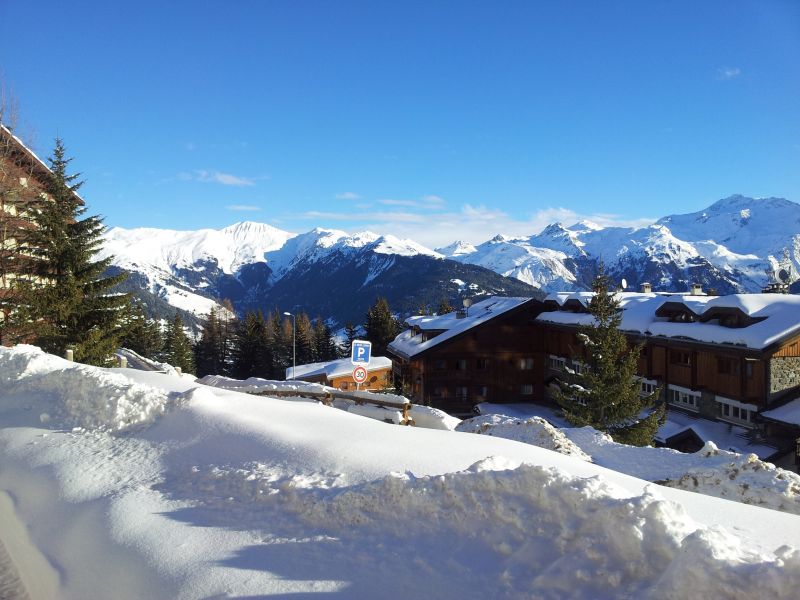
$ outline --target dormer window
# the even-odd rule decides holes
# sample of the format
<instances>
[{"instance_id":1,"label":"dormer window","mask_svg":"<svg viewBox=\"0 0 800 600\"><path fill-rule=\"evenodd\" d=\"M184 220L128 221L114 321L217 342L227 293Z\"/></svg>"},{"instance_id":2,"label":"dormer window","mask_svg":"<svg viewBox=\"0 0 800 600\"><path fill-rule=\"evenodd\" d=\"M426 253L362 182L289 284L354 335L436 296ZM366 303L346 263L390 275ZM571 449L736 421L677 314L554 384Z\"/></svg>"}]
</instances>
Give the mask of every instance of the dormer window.
<instances>
[{"instance_id":1,"label":"dormer window","mask_svg":"<svg viewBox=\"0 0 800 600\"><path fill-rule=\"evenodd\" d=\"M657 317L666 318L671 322L682 323L694 323L697 319L697 315L687 306L681 302L670 301L665 303L659 307L655 314Z\"/></svg>"}]
</instances>

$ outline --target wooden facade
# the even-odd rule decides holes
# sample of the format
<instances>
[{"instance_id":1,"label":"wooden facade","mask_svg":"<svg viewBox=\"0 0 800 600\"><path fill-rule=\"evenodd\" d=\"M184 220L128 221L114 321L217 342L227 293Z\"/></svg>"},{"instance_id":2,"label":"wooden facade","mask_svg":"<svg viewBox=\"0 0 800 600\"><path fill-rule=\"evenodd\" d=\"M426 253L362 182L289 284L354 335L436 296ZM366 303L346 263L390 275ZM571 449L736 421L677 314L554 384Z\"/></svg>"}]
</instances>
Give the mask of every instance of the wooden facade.
<instances>
[{"instance_id":1,"label":"wooden facade","mask_svg":"<svg viewBox=\"0 0 800 600\"><path fill-rule=\"evenodd\" d=\"M642 345L637 367L644 393L660 387L662 400L670 407L702 417L750 429L757 436L784 450L790 449L795 443L786 430L760 417L760 413L773 408L785 401L800 397L800 333L794 333L765 348L757 349L739 345L701 342L683 337L647 336L627 334L630 347ZM538 331L533 338L541 342L541 359L545 367L545 384L566 376L566 367L581 359L581 348L576 335L580 326L543 320L537 320ZM719 320L721 327L742 328L756 321L730 311ZM675 309L675 322L701 325L705 316L690 315L684 310ZM549 398L549 389L545 386L545 398Z\"/></svg>"},{"instance_id":2,"label":"wooden facade","mask_svg":"<svg viewBox=\"0 0 800 600\"><path fill-rule=\"evenodd\" d=\"M381 360L371 367L367 367L367 381L359 386L352 377L352 369L334 368L332 374L326 370L326 366L344 362L349 364L349 359L342 359L328 363L319 363L312 365L297 365L298 373L297 380L321 384L344 391L354 391L358 390L373 391L382 391L393 387L392 365L382 357L375 357ZM303 367L312 367L313 371L307 374L303 373ZM287 371L287 378L291 378L291 367Z\"/></svg>"},{"instance_id":3,"label":"wooden facade","mask_svg":"<svg viewBox=\"0 0 800 600\"><path fill-rule=\"evenodd\" d=\"M508 312L470 328L460 334L411 357L403 357L389 348L388 353L393 360L395 380L411 397L412 402L438 408L455 415L472 415L475 404L483 402L531 402L542 396L543 366L537 358L532 339L534 332L534 320L541 310L541 303L531 300ZM439 332L426 332L433 340Z\"/></svg>"}]
</instances>

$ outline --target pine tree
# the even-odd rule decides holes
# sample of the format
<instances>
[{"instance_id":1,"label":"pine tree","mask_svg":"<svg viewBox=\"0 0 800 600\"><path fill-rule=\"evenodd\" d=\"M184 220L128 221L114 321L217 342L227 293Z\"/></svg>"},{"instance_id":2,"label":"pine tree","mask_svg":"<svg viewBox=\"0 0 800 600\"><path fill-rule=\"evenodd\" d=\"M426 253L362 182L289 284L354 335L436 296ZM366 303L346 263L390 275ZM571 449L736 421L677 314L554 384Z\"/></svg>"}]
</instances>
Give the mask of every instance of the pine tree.
<instances>
[{"instance_id":1,"label":"pine tree","mask_svg":"<svg viewBox=\"0 0 800 600\"><path fill-rule=\"evenodd\" d=\"M307 314L303 313L298 313L293 325L297 327L295 340L296 346L296 361L297 365L308 364L316 361L315 344L313 327Z\"/></svg>"},{"instance_id":2,"label":"pine tree","mask_svg":"<svg viewBox=\"0 0 800 600\"><path fill-rule=\"evenodd\" d=\"M267 330L267 326L262 312L248 312L243 319L238 322L234 336L232 372L233 377L240 379L245 379L249 377L255 377L270 378L272 369L272 358L269 350Z\"/></svg>"},{"instance_id":3,"label":"pine tree","mask_svg":"<svg viewBox=\"0 0 800 600\"><path fill-rule=\"evenodd\" d=\"M556 395L556 400L562 408L568 421L575 426L591 426L612 436L616 442L640 446L651 445L660 424L664 423L665 409L663 403L656 404L660 390L644 397L640 396L640 384L636 375L641 346L629 347L625 336L620 330L621 312L619 299L609 292L609 278L601 267L600 272L593 284L594 295L589 305L589 312L594 318L594 324L582 327L579 336L584 352L582 357L575 357L583 362L582 372L572 374L569 381L559 382L560 388ZM641 417L649 409L649 413Z\"/></svg>"},{"instance_id":4,"label":"pine tree","mask_svg":"<svg viewBox=\"0 0 800 600\"><path fill-rule=\"evenodd\" d=\"M147 318L140 302L134 301L123 321L122 334L120 341L121 346L129 349L146 358L155 358L164 346L164 341L160 326L157 322Z\"/></svg>"},{"instance_id":5,"label":"pine tree","mask_svg":"<svg viewBox=\"0 0 800 600\"><path fill-rule=\"evenodd\" d=\"M366 337L372 344L372 356L384 356L388 345L400 332L400 325L391 312L388 301L384 298L379 297L373 306L368 310L365 327L366 331Z\"/></svg>"},{"instance_id":6,"label":"pine tree","mask_svg":"<svg viewBox=\"0 0 800 600\"><path fill-rule=\"evenodd\" d=\"M192 348L183 326L183 322L179 314L176 314L172 322L168 323L165 335L165 344L162 352L161 359L175 367L179 368L185 373L194 373L195 371Z\"/></svg>"},{"instance_id":7,"label":"pine tree","mask_svg":"<svg viewBox=\"0 0 800 600\"><path fill-rule=\"evenodd\" d=\"M229 339L230 333L226 317L220 315L220 311L213 307L203 324L200 338L194 349L195 365L198 376L213 375L227 375L230 356L230 343Z\"/></svg>"},{"instance_id":8,"label":"pine tree","mask_svg":"<svg viewBox=\"0 0 800 600\"><path fill-rule=\"evenodd\" d=\"M347 322L345 326L345 335L346 339L345 343L346 345L342 352L344 356L349 356L352 348L352 342L359 337L358 327L351 322Z\"/></svg>"},{"instance_id":9,"label":"pine tree","mask_svg":"<svg viewBox=\"0 0 800 600\"><path fill-rule=\"evenodd\" d=\"M75 193L83 183L77 180L78 174L68 174L67 169L71 159L67 158L62 141L57 138L53 156L49 160L52 174L46 187L48 199L42 201L31 216L35 226L27 238L28 253L34 258L33 281L23 286L21 297L27 318L33 323L36 342L46 351L61 355L71 346L77 361L98 365L109 364L122 336L121 322L129 297L123 294L108 294L108 290L125 279L125 274L109 277L102 277L114 257L96 260L96 255L102 244L103 223L98 216L84 216L87 210Z\"/></svg>"},{"instance_id":10,"label":"pine tree","mask_svg":"<svg viewBox=\"0 0 800 600\"><path fill-rule=\"evenodd\" d=\"M329 327L318 317L314 325L314 340L315 362L327 362L339 358L341 351L332 335Z\"/></svg>"},{"instance_id":11,"label":"pine tree","mask_svg":"<svg viewBox=\"0 0 800 600\"><path fill-rule=\"evenodd\" d=\"M455 309L451 306L447 298L443 298L440 302L437 308L436 315L443 315L449 313L454 312Z\"/></svg>"}]
</instances>

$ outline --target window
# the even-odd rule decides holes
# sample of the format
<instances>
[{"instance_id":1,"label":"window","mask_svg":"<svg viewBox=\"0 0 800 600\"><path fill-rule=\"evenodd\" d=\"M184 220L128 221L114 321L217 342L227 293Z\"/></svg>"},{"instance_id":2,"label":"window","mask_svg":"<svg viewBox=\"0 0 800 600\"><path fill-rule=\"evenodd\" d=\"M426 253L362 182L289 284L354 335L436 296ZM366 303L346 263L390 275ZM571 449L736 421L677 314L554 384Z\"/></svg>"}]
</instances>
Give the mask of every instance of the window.
<instances>
[{"instance_id":1,"label":"window","mask_svg":"<svg viewBox=\"0 0 800 600\"><path fill-rule=\"evenodd\" d=\"M740 371L740 363L738 359L725 357L717 357L717 370L718 374L731 375L739 375Z\"/></svg>"},{"instance_id":2,"label":"window","mask_svg":"<svg viewBox=\"0 0 800 600\"><path fill-rule=\"evenodd\" d=\"M468 388L464 386L460 386L455 388L455 396L460 399L465 400L468 398Z\"/></svg>"},{"instance_id":3,"label":"window","mask_svg":"<svg viewBox=\"0 0 800 600\"><path fill-rule=\"evenodd\" d=\"M586 366L582 361L573 360L571 368L574 373L579 375L583 374L586 370Z\"/></svg>"},{"instance_id":4,"label":"window","mask_svg":"<svg viewBox=\"0 0 800 600\"><path fill-rule=\"evenodd\" d=\"M438 359L434 361L434 369L439 370L445 370L446 368L446 361L442 359Z\"/></svg>"},{"instance_id":5,"label":"window","mask_svg":"<svg viewBox=\"0 0 800 600\"><path fill-rule=\"evenodd\" d=\"M671 350L669 355L670 363L676 365L691 366L691 353L687 351L675 350Z\"/></svg>"},{"instance_id":6,"label":"window","mask_svg":"<svg viewBox=\"0 0 800 600\"><path fill-rule=\"evenodd\" d=\"M640 396L648 396L656 391L658 386L656 380L640 379Z\"/></svg>"},{"instance_id":7,"label":"window","mask_svg":"<svg viewBox=\"0 0 800 600\"><path fill-rule=\"evenodd\" d=\"M668 402L673 405L695 411L699 411L699 403L700 393L682 387L670 385L668 388Z\"/></svg>"},{"instance_id":8,"label":"window","mask_svg":"<svg viewBox=\"0 0 800 600\"><path fill-rule=\"evenodd\" d=\"M482 399L486 399L488 396L488 386L483 385L481 386L476 386L475 389L475 394L477 398Z\"/></svg>"},{"instance_id":9,"label":"window","mask_svg":"<svg viewBox=\"0 0 800 600\"><path fill-rule=\"evenodd\" d=\"M348 388L348 382L344 381L346 382L342 382L340 386L340 389L345 390L349 389Z\"/></svg>"},{"instance_id":10,"label":"window","mask_svg":"<svg viewBox=\"0 0 800 600\"><path fill-rule=\"evenodd\" d=\"M534 367L534 358L520 358L519 361L519 370L532 370Z\"/></svg>"},{"instance_id":11,"label":"window","mask_svg":"<svg viewBox=\"0 0 800 600\"><path fill-rule=\"evenodd\" d=\"M433 390L433 396L443 398L443 397L447 397L447 388L442 386L436 386Z\"/></svg>"},{"instance_id":12,"label":"window","mask_svg":"<svg viewBox=\"0 0 800 600\"><path fill-rule=\"evenodd\" d=\"M720 415L721 420L727 421L747 426L754 426L754 418L758 408L754 405L741 403L731 399L717 396L716 400L719 407Z\"/></svg>"},{"instance_id":13,"label":"window","mask_svg":"<svg viewBox=\"0 0 800 600\"><path fill-rule=\"evenodd\" d=\"M467 369L467 360L465 359L460 359L456 360L456 370L462 371L466 371Z\"/></svg>"},{"instance_id":14,"label":"window","mask_svg":"<svg viewBox=\"0 0 800 600\"><path fill-rule=\"evenodd\" d=\"M523 395L532 395L533 393L533 385L531 384L525 383L527 384L521 384L520 387L520 394Z\"/></svg>"},{"instance_id":15,"label":"window","mask_svg":"<svg viewBox=\"0 0 800 600\"><path fill-rule=\"evenodd\" d=\"M747 378L752 378L753 376L753 362L749 361L745 361L745 374Z\"/></svg>"},{"instance_id":16,"label":"window","mask_svg":"<svg viewBox=\"0 0 800 600\"><path fill-rule=\"evenodd\" d=\"M477 370L487 370L489 366L489 359L487 358L478 358L476 364Z\"/></svg>"},{"instance_id":17,"label":"window","mask_svg":"<svg viewBox=\"0 0 800 600\"><path fill-rule=\"evenodd\" d=\"M563 371L566 361L565 359L554 355L549 355L548 360L548 367L553 370L559 371Z\"/></svg>"}]
</instances>

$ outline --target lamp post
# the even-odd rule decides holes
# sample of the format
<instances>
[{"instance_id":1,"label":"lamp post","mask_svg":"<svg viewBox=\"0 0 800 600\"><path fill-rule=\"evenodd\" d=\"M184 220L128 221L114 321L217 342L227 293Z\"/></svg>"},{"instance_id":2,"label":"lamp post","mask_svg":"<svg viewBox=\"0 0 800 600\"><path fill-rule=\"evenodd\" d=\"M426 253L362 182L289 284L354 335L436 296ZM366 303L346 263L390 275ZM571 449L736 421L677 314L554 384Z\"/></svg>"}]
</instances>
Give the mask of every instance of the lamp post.
<instances>
[{"instance_id":1,"label":"lamp post","mask_svg":"<svg viewBox=\"0 0 800 600\"><path fill-rule=\"evenodd\" d=\"M296 377L296 319L294 314L289 312L282 313L286 316L291 316L293 325L292 324L293 338L293 360L292 375L291 379L294 380Z\"/></svg>"}]
</instances>

